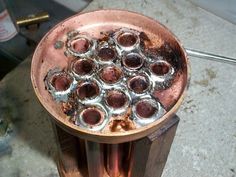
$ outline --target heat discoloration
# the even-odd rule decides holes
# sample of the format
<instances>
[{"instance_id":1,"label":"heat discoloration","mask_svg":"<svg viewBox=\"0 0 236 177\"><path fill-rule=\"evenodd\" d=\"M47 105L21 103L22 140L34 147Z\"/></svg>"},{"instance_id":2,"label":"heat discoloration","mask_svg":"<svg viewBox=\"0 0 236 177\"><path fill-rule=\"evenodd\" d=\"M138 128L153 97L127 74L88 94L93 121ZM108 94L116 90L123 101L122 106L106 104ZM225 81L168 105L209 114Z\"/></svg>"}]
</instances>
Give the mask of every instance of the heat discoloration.
<instances>
[{"instance_id":1,"label":"heat discoloration","mask_svg":"<svg viewBox=\"0 0 236 177\"><path fill-rule=\"evenodd\" d=\"M69 20L68 25L71 27L65 28L67 21L62 22L64 27L62 31L57 30L57 39L50 33L43 42L46 43L53 41L50 50L45 50L42 44L40 49L45 58L51 58L43 61L43 78L50 69L58 68L73 77L73 82L70 87L66 97L57 101L62 105L61 111L71 119L70 123L75 123L70 128L80 131L86 136L87 129L92 131L97 134L106 136L106 132L121 132L125 131L129 136L129 130L134 130L138 132L148 124L152 124L156 126L159 118L166 112L175 110L170 109L178 102L184 91L187 80L187 71L186 56L181 46L172 34L162 26L157 23L156 25L148 25L152 20L138 15L145 25L135 27L136 18L129 19L129 16L124 15L132 25L120 25L128 22L117 23L117 26L108 21L104 23L104 18L98 15L95 20L101 19L100 23L95 25L89 24L91 18L87 18L85 23L84 18L80 18L79 21L83 28L73 26L77 20ZM82 125L80 121L78 115L81 110L91 106L100 108L104 111L106 119L102 119L101 127L97 128L96 121L92 121L93 128ZM143 95L152 100L157 110L145 104L141 104L136 107L139 109L134 109L137 100L142 99ZM54 43L59 40L64 43L63 47L55 47ZM50 103L45 104L52 105L57 108L57 103L52 102L54 99L47 99ZM144 122L136 121L140 118L151 120ZM98 117L94 111L90 111L94 114L86 117ZM117 93L119 91L124 92L127 97L126 99L123 94ZM35 90L41 90L41 86L37 86ZM108 94L112 89L116 94ZM53 97L57 95L48 90ZM53 112L63 117L60 112ZM62 120L67 124L67 119L63 118ZM168 63L167 65L160 63L160 61ZM63 53L69 54L64 57ZM88 24L83 26L82 23ZM106 11L106 15L110 12ZM208 72L213 77L212 73ZM65 125L70 126L70 124Z\"/></svg>"}]
</instances>

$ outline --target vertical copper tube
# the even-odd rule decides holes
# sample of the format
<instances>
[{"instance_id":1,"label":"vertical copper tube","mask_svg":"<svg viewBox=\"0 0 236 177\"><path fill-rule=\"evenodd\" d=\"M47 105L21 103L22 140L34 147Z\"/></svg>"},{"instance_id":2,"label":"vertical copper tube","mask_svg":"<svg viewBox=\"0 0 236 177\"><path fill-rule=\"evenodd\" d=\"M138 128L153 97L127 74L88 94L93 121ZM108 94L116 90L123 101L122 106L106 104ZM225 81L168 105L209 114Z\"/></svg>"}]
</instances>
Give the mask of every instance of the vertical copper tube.
<instances>
[{"instance_id":1,"label":"vertical copper tube","mask_svg":"<svg viewBox=\"0 0 236 177\"><path fill-rule=\"evenodd\" d=\"M133 142L128 142L124 144L124 149L125 157L123 163L124 165L123 166L125 170L125 177L130 177L130 170L132 167L133 151Z\"/></svg>"},{"instance_id":2,"label":"vertical copper tube","mask_svg":"<svg viewBox=\"0 0 236 177\"><path fill-rule=\"evenodd\" d=\"M122 144L111 144L107 145L107 171L110 177L127 177L130 166L131 158L131 143L124 143Z\"/></svg>"},{"instance_id":3,"label":"vertical copper tube","mask_svg":"<svg viewBox=\"0 0 236 177\"><path fill-rule=\"evenodd\" d=\"M122 171L122 166L121 168L123 155L122 148L122 144L109 144L107 148L107 171L110 177L119 177L121 175Z\"/></svg>"},{"instance_id":4,"label":"vertical copper tube","mask_svg":"<svg viewBox=\"0 0 236 177\"><path fill-rule=\"evenodd\" d=\"M80 152L77 151L78 147L78 145L77 138L70 134L65 131L60 127L53 122L52 123L54 130L54 132L56 135L58 147L60 162L62 164L63 170L65 173L76 172L79 170L79 165L78 161L79 161Z\"/></svg>"},{"instance_id":5,"label":"vertical copper tube","mask_svg":"<svg viewBox=\"0 0 236 177\"><path fill-rule=\"evenodd\" d=\"M103 144L95 143L97 142L86 141L86 151L87 159L88 169L89 177L103 177L104 175L104 163L103 148Z\"/></svg>"},{"instance_id":6,"label":"vertical copper tube","mask_svg":"<svg viewBox=\"0 0 236 177\"><path fill-rule=\"evenodd\" d=\"M85 144L86 140L78 138L77 137L78 141L77 139L78 143L78 150L80 154L79 153L78 161L80 173L83 175L81 176L88 176L88 172L87 168L88 170L87 163L86 150L86 146Z\"/></svg>"}]
</instances>

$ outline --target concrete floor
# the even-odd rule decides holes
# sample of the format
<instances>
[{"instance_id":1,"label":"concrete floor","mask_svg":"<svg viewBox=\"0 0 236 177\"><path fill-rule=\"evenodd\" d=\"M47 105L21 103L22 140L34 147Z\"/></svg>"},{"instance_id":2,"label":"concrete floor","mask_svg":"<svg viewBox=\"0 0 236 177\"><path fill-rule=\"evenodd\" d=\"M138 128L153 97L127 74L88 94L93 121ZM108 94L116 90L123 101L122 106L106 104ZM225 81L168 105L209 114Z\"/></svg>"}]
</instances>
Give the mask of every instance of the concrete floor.
<instances>
[{"instance_id":1,"label":"concrete floor","mask_svg":"<svg viewBox=\"0 0 236 177\"><path fill-rule=\"evenodd\" d=\"M235 65L224 64L190 57L192 69L192 77L188 94L182 106L178 112L178 115L181 119L177 132L164 172L163 177L236 177L236 110L234 106L236 99L236 79ZM55 157L55 143L48 115L39 104L32 90L30 79L30 58L29 58L4 78L0 84L0 121L0 127L6 121L11 124L7 129L9 134L5 136L0 136L0 177L24 177L28 176L45 177L58 177L56 166L54 161ZM235 47L236 41L236 26L197 7L188 1L182 0L177 1L173 0L124 0L120 1L112 0L107 1L103 0L95 0L84 10L87 11L96 9L111 8L125 9L139 12L158 20L171 29L182 42L184 46L205 51L228 56L236 57Z\"/></svg>"}]
</instances>

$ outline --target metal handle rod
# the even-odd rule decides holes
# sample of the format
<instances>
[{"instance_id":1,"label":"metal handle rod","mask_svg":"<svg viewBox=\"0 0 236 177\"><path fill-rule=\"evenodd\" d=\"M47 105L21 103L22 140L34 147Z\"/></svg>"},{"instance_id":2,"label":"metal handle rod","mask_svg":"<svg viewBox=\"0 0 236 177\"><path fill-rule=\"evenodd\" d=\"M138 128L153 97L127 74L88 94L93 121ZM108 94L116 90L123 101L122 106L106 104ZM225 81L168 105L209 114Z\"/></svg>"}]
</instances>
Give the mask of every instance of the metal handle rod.
<instances>
[{"instance_id":1,"label":"metal handle rod","mask_svg":"<svg viewBox=\"0 0 236 177\"><path fill-rule=\"evenodd\" d=\"M192 49L185 48L188 55L195 57L201 58L204 59L212 60L216 61L221 62L232 64L236 64L236 58L232 58L218 55L213 54L200 51Z\"/></svg>"}]
</instances>

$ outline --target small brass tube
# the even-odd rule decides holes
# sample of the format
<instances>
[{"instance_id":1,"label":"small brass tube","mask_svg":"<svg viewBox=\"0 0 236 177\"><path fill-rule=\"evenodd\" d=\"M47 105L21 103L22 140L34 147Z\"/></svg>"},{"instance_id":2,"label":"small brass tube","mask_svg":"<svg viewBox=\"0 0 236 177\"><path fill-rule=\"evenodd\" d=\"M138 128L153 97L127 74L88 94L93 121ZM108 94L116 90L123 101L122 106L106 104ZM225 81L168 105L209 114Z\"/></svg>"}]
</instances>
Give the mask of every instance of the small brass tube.
<instances>
[{"instance_id":1,"label":"small brass tube","mask_svg":"<svg viewBox=\"0 0 236 177\"><path fill-rule=\"evenodd\" d=\"M17 25L21 27L24 26L26 26L34 24L38 24L42 22L48 21L50 17L50 15L46 12L41 12L39 13L30 15L26 17L22 17L17 19L16 22Z\"/></svg>"}]
</instances>

